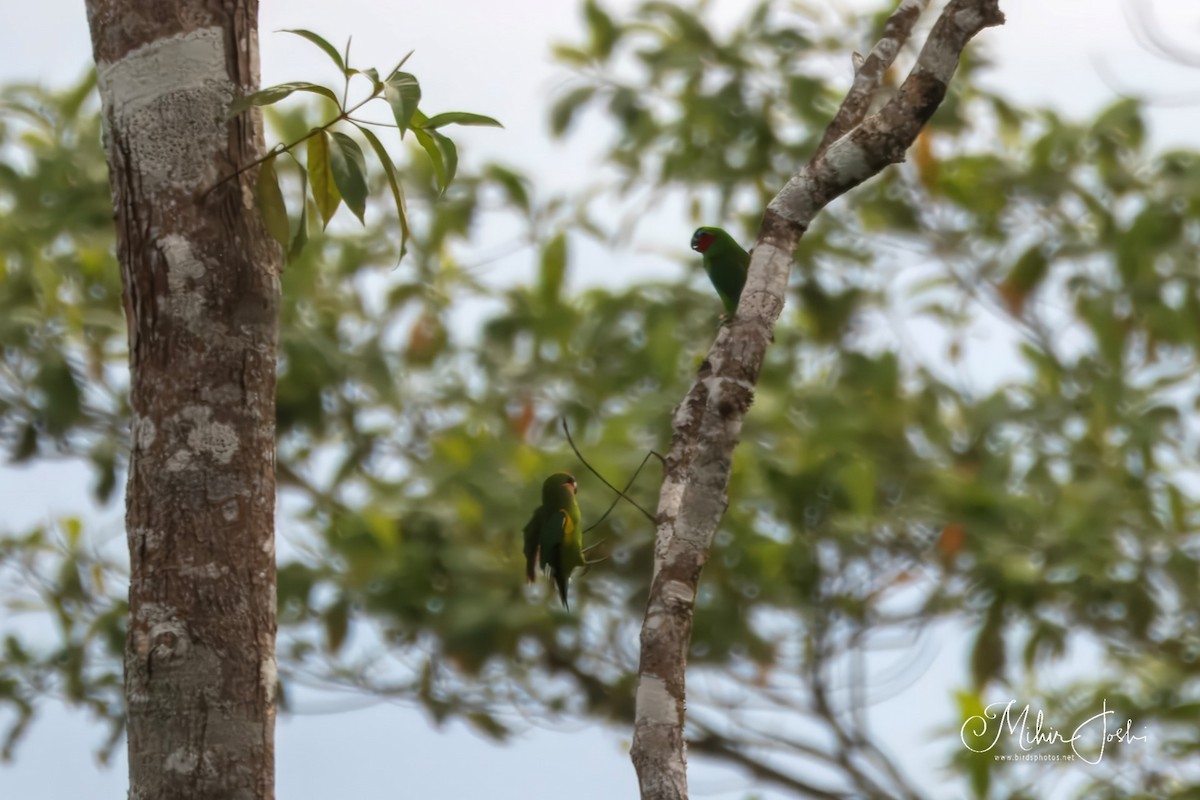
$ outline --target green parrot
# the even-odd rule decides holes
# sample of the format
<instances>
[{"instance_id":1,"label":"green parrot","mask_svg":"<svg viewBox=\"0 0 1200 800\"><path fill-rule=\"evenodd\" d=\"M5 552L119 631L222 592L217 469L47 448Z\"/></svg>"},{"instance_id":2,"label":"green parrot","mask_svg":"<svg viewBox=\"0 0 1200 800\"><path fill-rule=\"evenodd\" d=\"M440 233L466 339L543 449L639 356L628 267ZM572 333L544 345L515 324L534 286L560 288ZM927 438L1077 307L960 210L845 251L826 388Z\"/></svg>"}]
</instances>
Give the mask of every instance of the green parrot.
<instances>
[{"instance_id":1,"label":"green parrot","mask_svg":"<svg viewBox=\"0 0 1200 800\"><path fill-rule=\"evenodd\" d=\"M563 605L569 611L567 588L569 577L574 570L589 563L585 557L582 542L581 512L576 497L577 487L575 477L561 471L548 477L542 485L542 505L536 509L524 530L524 553L526 560L526 576L529 583L535 582L538 568L548 573L555 583Z\"/></svg>"},{"instance_id":2,"label":"green parrot","mask_svg":"<svg viewBox=\"0 0 1200 800\"><path fill-rule=\"evenodd\" d=\"M725 308L727 319L731 319L735 314L740 296L744 287L750 261L750 254L741 248L735 240L724 230L714 227L700 227L694 232L690 248L702 254L704 267Z\"/></svg>"}]
</instances>

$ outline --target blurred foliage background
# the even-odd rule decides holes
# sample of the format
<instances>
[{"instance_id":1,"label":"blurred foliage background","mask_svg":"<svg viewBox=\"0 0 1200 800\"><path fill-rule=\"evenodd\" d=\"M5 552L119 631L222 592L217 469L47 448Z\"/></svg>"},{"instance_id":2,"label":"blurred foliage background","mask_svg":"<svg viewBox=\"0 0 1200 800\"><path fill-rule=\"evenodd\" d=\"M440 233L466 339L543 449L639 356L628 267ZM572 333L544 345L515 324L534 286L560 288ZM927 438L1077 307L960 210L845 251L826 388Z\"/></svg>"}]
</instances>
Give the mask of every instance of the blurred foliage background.
<instances>
[{"instance_id":1,"label":"blurred foliage background","mask_svg":"<svg viewBox=\"0 0 1200 800\"><path fill-rule=\"evenodd\" d=\"M1200 791L1200 590L1195 413L1200 322L1200 153L1150 151L1139 105L1126 99L1079 123L981 91L985 47L973 44L947 99L905 162L825 210L798 250L789 296L735 460L729 508L701 582L689 675L690 751L745 767L759 782L801 796L924 797L947 778L908 773L865 712L881 683L875 653L900 651L903 670L938 669L962 716L922 724L943 725L951 784L972 797L1045 797L1068 789L1088 797L1195 797ZM569 291L584 250L617 261L643 222L678 229L678 259L695 224L723 224L749 245L763 206L811 152L849 79L849 42L868 42L886 15L837 17L824 4L761 2L731 27L706 25L706 7L649 1L622 19L587 1L580 36L554 52L575 77L548 108L551 128L565 138L583 124L606 130L609 141L595 183L563 197L542 196L531 179L500 163L466 168L443 196L426 160L398 154L412 219L408 256L394 268L399 233L385 213L368 215L368 227L317 232L284 274L278 400L280 678L282 704L304 687L351 687L420 704L437 722L458 717L500 741L535 718L584 717L626 728L632 720L636 647L652 560L652 526L623 503L591 534L610 558L573 585L573 615L559 611L545 587L524 587L519 538L544 475L566 466L579 476L586 525L613 499L573 458L557 423L565 415L586 458L621 486L649 449L666 448L670 414L715 334L719 304L695 270L616 287ZM127 449L126 344L97 104L90 79L61 91L10 85L0 93L0 442L11 463L80 458L92 464L96 504L117 503ZM42 697L58 697L107 719L119 744L125 575L119 544L92 537L83 518L0 537L1 705L12 712L3 755L12 756ZM993 699L1011 697L1078 723L1106 705L1150 730L1149 741L1106 749L1103 762L1083 771L995 763L994 754L1020 752L1011 738L979 756L958 745L959 725ZM515 232L520 279L500 287L486 279L480 230ZM924 658L948 628L970 631L969 664ZM282 136L316 123L316 108L269 112ZM657 477L653 463L630 493L652 508ZM655 216L668 200L691 210L689 220ZM55 632L30 636L30 614Z\"/></svg>"}]
</instances>

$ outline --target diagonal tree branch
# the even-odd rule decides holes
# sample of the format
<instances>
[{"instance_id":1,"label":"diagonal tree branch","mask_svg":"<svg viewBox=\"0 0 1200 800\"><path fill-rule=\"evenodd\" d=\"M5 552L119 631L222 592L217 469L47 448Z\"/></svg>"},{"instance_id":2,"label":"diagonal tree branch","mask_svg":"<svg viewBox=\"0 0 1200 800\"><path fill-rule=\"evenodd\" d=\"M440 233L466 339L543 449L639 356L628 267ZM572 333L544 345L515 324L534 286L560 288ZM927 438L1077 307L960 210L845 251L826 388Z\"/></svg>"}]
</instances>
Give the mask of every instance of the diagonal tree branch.
<instances>
[{"instance_id":1,"label":"diagonal tree branch","mask_svg":"<svg viewBox=\"0 0 1200 800\"><path fill-rule=\"evenodd\" d=\"M905 0L889 18L879 40L857 70L853 83L834 118L828 126L811 160L819 159L832 143L861 123L888 70L902 47L908 39L917 20L928 5L929 0Z\"/></svg>"},{"instance_id":2,"label":"diagonal tree branch","mask_svg":"<svg viewBox=\"0 0 1200 800\"><path fill-rule=\"evenodd\" d=\"M903 0L885 28L885 41L876 46L856 77L855 87L829 126L828 141L766 207L736 318L720 330L689 391L673 413L673 438L659 500L653 577L642 631L632 755L643 799L682 800L688 796L684 736L686 662L699 577L726 506L732 457L776 321L781 311L795 247L817 213L829 202L893 163L903 161L905 152L944 98L964 47L982 29L1004 23L998 0L952 0L934 25L916 63L894 97L874 114L863 116L880 78L906 39L925 0Z\"/></svg>"}]
</instances>

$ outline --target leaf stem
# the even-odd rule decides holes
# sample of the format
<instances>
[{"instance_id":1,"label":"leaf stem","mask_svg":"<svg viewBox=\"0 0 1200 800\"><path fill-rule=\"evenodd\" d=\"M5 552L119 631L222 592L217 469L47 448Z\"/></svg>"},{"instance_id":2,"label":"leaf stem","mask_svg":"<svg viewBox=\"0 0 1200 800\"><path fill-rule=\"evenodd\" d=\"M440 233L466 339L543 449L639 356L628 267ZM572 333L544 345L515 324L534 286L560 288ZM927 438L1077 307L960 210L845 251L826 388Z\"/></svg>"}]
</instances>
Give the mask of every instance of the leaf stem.
<instances>
[{"instance_id":1,"label":"leaf stem","mask_svg":"<svg viewBox=\"0 0 1200 800\"><path fill-rule=\"evenodd\" d=\"M354 117L347 116L345 119L350 122L360 125L369 125L397 129L400 127L393 123L379 122L366 120Z\"/></svg>"},{"instance_id":2,"label":"leaf stem","mask_svg":"<svg viewBox=\"0 0 1200 800\"><path fill-rule=\"evenodd\" d=\"M203 192L201 196L206 196L220 186L271 159L279 155L288 153L296 147L314 136L327 130L336 124L343 121L351 121L351 115L366 104L379 97L382 90L382 85L367 97L352 107L346 109L344 100L340 107L342 109L339 114L329 121L318 127L312 129L302 137L294 142L284 145L276 144L265 154L217 181L213 186Z\"/></svg>"}]
</instances>

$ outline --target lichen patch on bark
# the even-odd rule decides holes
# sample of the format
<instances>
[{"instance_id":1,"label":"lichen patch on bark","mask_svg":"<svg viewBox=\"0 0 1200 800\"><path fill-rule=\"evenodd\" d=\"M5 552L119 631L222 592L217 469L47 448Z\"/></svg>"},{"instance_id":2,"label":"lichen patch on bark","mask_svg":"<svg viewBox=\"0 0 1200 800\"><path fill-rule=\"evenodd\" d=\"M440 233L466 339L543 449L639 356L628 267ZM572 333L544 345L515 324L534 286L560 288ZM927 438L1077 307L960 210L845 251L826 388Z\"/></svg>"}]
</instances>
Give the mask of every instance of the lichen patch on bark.
<instances>
[{"instance_id":1,"label":"lichen patch on bark","mask_svg":"<svg viewBox=\"0 0 1200 800\"><path fill-rule=\"evenodd\" d=\"M180 569L180 574L186 577L214 580L228 573L228 568L213 562L211 562L198 566L191 564L185 564Z\"/></svg>"},{"instance_id":2,"label":"lichen patch on bark","mask_svg":"<svg viewBox=\"0 0 1200 800\"><path fill-rule=\"evenodd\" d=\"M178 472L191 468L192 458L190 451L185 450L178 450L167 459L165 466L166 472Z\"/></svg>"},{"instance_id":3,"label":"lichen patch on bark","mask_svg":"<svg viewBox=\"0 0 1200 800\"><path fill-rule=\"evenodd\" d=\"M695 592L693 588L684 582L677 580L669 580L663 588L663 596L668 607L673 604L685 604L689 606L695 601Z\"/></svg>"},{"instance_id":4,"label":"lichen patch on bark","mask_svg":"<svg viewBox=\"0 0 1200 800\"><path fill-rule=\"evenodd\" d=\"M205 406L186 406L178 416L190 426L187 436L187 443L194 453L202 453L210 455L219 462L226 464L230 462L239 447L237 432L232 426L212 419L212 410Z\"/></svg>"},{"instance_id":5,"label":"lichen patch on bark","mask_svg":"<svg viewBox=\"0 0 1200 800\"><path fill-rule=\"evenodd\" d=\"M207 271L203 262L194 252L192 246L185 237L177 234L169 234L159 238L159 244L167 265L167 279L169 294L169 306L171 313L181 321L185 327L193 328L202 322L201 318L204 311L203 300L203 289L199 282L205 275Z\"/></svg>"},{"instance_id":6,"label":"lichen patch on bark","mask_svg":"<svg viewBox=\"0 0 1200 800\"><path fill-rule=\"evenodd\" d=\"M639 723L670 725L678 725L680 722L678 714L678 704L668 691L665 682L656 676L643 674L639 680L636 699L637 719Z\"/></svg>"},{"instance_id":7,"label":"lichen patch on bark","mask_svg":"<svg viewBox=\"0 0 1200 800\"><path fill-rule=\"evenodd\" d=\"M200 763L200 757L196 747L190 746L184 746L173 751L168 755L164 763L164 769L170 772L175 772L185 775L189 775L195 772Z\"/></svg>"},{"instance_id":8,"label":"lichen patch on bark","mask_svg":"<svg viewBox=\"0 0 1200 800\"><path fill-rule=\"evenodd\" d=\"M154 442L156 435L156 429L152 420L148 418L135 415L132 422L133 444L135 448L145 449L149 448Z\"/></svg>"},{"instance_id":9,"label":"lichen patch on bark","mask_svg":"<svg viewBox=\"0 0 1200 800\"><path fill-rule=\"evenodd\" d=\"M105 110L105 121L118 127L129 149L130 163L150 186L172 184L185 189L212 182L217 176L217 154L225 149L224 122L235 91L232 82L220 78L226 75L225 33L218 27L208 27L153 41L110 63L98 63L98 83Z\"/></svg>"},{"instance_id":10,"label":"lichen patch on bark","mask_svg":"<svg viewBox=\"0 0 1200 800\"><path fill-rule=\"evenodd\" d=\"M262 689L267 696L273 697L276 690L277 676L277 663L273 654L262 659L260 663L260 680Z\"/></svg>"}]
</instances>

